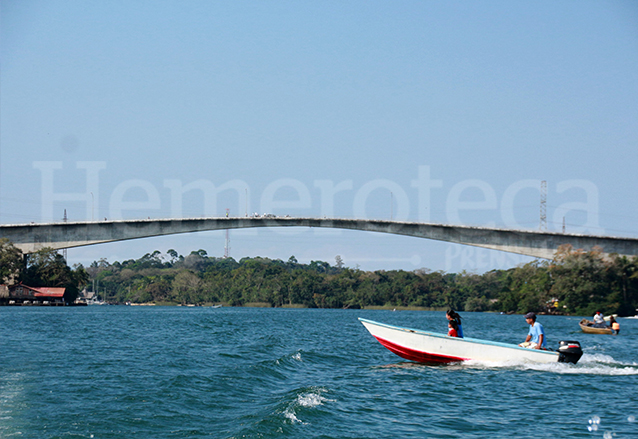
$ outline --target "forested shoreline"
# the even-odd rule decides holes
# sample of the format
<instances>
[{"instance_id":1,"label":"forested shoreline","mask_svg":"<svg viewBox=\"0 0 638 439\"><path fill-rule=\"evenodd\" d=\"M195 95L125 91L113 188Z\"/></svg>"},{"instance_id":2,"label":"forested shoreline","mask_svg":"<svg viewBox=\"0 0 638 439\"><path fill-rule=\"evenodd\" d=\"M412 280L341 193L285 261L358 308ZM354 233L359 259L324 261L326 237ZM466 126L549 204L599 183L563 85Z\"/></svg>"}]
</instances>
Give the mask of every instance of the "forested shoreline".
<instances>
[{"instance_id":1,"label":"forested shoreline","mask_svg":"<svg viewBox=\"0 0 638 439\"><path fill-rule=\"evenodd\" d=\"M21 275L12 280L34 286L65 286L71 289L73 299L82 288L95 289L101 297L112 303L194 304L199 305L220 303L229 306L244 306L254 304L274 307L291 306L318 308L406 307L435 309L452 308L462 311L528 312L581 315L589 315L599 310L606 314L633 315L638 307L638 259L612 255L607 257L597 249L589 252L563 247L552 261L538 260L506 270L494 270L481 274L464 272L452 273L423 269L412 271L394 270L365 271L344 266L341 257L337 256L333 265L323 261L312 261L308 264L299 263L293 255L286 261L258 257L240 259L210 257L204 250L193 251L185 257L170 249L165 255L156 250L135 260L108 262L105 258L94 262L87 268L80 265L69 268L57 252L47 249L29 256L25 265L17 268ZM3 244L2 249L2 281L6 283L7 252L11 244Z\"/></svg>"},{"instance_id":2,"label":"forested shoreline","mask_svg":"<svg viewBox=\"0 0 638 439\"><path fill-rule=\"evenodd\" d=\"M365 271L344 266L341 256L336 256L334 265L321 261L312 261L308 264L299 263L293 255L286 261L258 257L240 259L209 257L203 249L182 256L172 249L165 253L154 251L136 259L110 263L105 258L94 262L87 268L80 265L69 268L60 254L48 248L29 256L25 264L8 242L1 245L0 255L2 282L7 284L8 272L19 273L10 280L33 286L65 286L70 290L69 299L74 299L82 288L95 289L101 297L112 303L196 304L200 305L221 303L228 306L244 306L254 304L273 307L292 306L318 308L408 307L436 309L451 308L462 311L534 312L557 314L590 315L597 311L607 314L634 315L638 306L638 257L606 256L598 250L585 251L562 247L552 261L538 260L506 270L494 270L481 274L419 270Z\"/></svg>"}]
</instances>

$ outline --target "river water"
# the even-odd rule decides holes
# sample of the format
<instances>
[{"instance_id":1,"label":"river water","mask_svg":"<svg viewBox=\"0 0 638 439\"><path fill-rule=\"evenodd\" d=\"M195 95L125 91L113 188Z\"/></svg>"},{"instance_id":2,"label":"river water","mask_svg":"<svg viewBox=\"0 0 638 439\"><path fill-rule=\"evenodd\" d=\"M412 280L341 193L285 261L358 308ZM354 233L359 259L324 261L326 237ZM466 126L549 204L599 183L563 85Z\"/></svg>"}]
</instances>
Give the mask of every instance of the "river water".
<instances>
[{"instance_id":1,"label":"river water","mask_svg":"<svg viewBox=\"0 0 638 439\"><path fill-rule=\"evenodd\" d=\"M226 438L484 438L507 437L530 438L638 438L638 354L638 320L621 319L620 336L582 334L578 328L579 317L539 316L552 347L561 339L579 339L586 353L577 365L467 363L444 366L431 366L407 362L383 348L357 320L357 316L390 324L446 333L447 323L442 312L291 309L92 306L57 308L0 307L0 438ZM465 336L515 343L523 341L528 329L522 316L481 313L463 313Z\"/></svg>"}]
</instances>

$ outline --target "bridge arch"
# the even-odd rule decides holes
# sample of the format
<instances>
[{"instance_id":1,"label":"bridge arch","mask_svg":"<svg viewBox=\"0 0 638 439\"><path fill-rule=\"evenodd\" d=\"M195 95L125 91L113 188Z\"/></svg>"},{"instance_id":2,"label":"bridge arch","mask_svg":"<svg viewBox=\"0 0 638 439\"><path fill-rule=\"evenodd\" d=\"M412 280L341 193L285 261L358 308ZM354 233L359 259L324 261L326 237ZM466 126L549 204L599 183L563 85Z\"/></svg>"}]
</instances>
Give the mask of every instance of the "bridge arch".
<instances>
[{"instance_id":1,"label":"bridge arch","mask_svg":"<svg viewBox=\"0 0 638 439\"><path fill-rule=\"evenodd\" d=\"M567 244L587 251L599 246L603 252L629 256L638 256L638 239L630 238L558 233L543 231L532 231L397 221L358 219L273 217L248 217L188 218L69 222L34 224L0 225L0 238L7 238L24 253L31 253L45 247L61 249L158 236L216 230L264 227L321 227L394 234L442 241L514 253L533 257L551 259L560 245Z\"/></svg>"}]
</instances>

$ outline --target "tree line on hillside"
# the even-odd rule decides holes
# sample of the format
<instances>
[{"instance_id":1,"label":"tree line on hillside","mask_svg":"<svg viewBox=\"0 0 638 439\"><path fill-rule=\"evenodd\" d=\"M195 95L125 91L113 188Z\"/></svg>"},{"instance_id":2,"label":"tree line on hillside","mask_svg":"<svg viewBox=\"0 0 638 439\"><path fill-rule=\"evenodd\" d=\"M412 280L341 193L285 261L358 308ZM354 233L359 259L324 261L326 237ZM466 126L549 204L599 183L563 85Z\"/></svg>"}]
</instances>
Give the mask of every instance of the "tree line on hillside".
<instances>
[{"instance_id":1,"label":"tree line on hillside","mask_svg":"<svg viewBox=\"0 0 638 439\"><path fill-rule=\"evenodd\" d=\"M419 270L365 271L344 266L342 259L337 255L334 266L320 260L301 265L293 255L286 261L258 257L241 259L209 257L204 250L193 251L185 257L170 249L165 255L156 250L137 259L109 263L105 258L94 262L86 269L79 264L70 269L56 251L45 249L28 257L26 264L18 265L18 280L30 286L66 286L75 292L92 284L101 296L114 303L212 304L220 302L233 307L258 302L274 307L297 306L320 308L359 308L375 306L397 307L450 308L463 311L540 312L563 314L590 315L599 310L606 314L633 315L638 307L638 259L615 255L605 256L600 250L582 251L565 246L560 249L552 261L538 260L506 270L495 270L480 274ZM5 257L11 246L5 243L0 248L1 274L6 280Z\"/></svg>"}]
</instances>

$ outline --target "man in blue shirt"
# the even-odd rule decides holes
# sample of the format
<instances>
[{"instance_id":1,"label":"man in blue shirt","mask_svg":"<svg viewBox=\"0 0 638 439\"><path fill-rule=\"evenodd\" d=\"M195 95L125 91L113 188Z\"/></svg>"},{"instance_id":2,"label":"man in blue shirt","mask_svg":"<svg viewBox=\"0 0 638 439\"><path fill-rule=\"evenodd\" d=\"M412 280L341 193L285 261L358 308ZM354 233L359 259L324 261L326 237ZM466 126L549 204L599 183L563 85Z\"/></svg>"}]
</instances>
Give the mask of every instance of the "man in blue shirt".
<instances>
[{"instance_id":1,"label":"man in blue shirt","mask_svg":"<svg viewBox=\"0 0 638 439\"><path fill-rule=\"evenodd\" d=\"M546 349L547 345L544 331L543 327L540 323L536 322L536 315L532 312L528 312L525 316L526 321L530 326L528 334L525 341L521 346L527 347L535 349Z\"/></svg>"}]
</instances>

